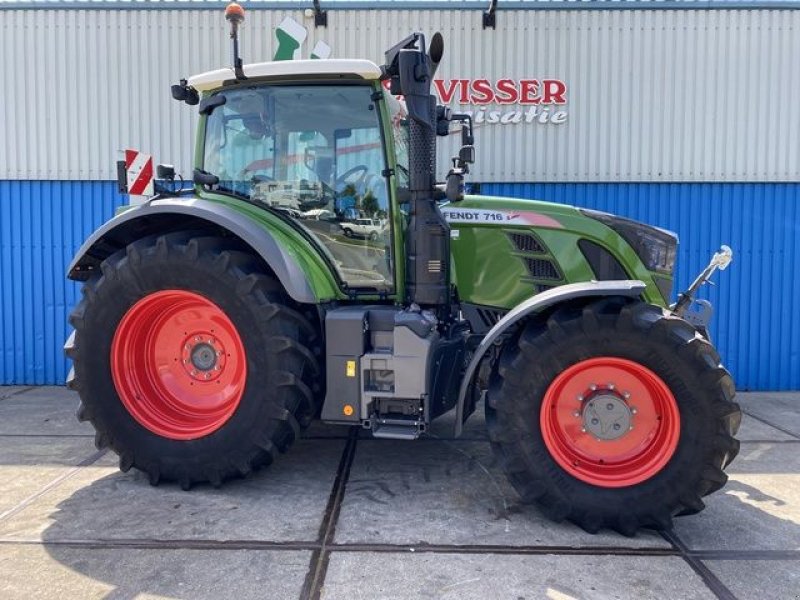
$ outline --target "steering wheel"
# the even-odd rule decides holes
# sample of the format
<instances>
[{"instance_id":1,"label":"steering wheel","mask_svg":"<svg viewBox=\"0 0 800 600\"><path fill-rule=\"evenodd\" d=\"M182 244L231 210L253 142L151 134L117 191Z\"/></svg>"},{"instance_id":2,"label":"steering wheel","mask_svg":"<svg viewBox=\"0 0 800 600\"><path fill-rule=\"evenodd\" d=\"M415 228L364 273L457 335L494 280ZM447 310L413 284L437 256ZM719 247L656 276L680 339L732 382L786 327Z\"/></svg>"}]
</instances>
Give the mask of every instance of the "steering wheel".
<instances>
[{"instance_id":1,"label":"steering wheel","mask_svg":"<svg viewBox=\"0 0 800 600\"><path fill-rule=\"evenodd\" d=\"M348 170L336 178L335 183L337 188L341 185L348 183L352 183L356 185L361 184L369 170L368 165L360 164ZM358 173L358 177L353 181L348 181Z\"/></svg>"}]
</instances>

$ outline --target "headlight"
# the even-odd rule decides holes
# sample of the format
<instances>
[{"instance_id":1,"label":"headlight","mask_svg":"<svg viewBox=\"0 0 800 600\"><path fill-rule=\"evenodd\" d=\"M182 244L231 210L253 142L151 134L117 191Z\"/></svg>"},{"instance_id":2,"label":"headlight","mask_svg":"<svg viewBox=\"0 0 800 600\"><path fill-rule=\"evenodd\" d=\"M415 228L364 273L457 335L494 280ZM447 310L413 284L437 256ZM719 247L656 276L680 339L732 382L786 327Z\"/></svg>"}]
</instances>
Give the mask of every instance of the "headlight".
<instances>
[{"instance_id":1,"label":"headlight","mask_svg":"<svg viewBox=\"0 0 800 600\"><path fill-rule=\"evenodd\" d=\"M635 221L598 211L581 209L582 213L592 218L600 221L621 235L635 251L648 270L671 275L674 270L678 240L677 234L664 229L651 226Z\"/></svg>"}]
</instances>

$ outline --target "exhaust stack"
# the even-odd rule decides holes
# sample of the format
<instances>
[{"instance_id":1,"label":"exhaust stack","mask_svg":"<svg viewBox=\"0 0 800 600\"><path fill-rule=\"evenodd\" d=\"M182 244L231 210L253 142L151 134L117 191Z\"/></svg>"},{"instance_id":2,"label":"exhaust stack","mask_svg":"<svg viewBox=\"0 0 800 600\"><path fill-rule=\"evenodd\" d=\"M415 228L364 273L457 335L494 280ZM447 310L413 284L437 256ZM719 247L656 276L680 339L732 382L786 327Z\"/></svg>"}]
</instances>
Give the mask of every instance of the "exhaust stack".
<instances>
[{"instance_id":1,"label":"exhaust stack","mask_svg":"<svg viewBox=\"0 0 800 600\"><path fill-rule=\"evenodd\" d=\"M442 57L444 46L442 36L438 33L433 36L429 52L426 51L424 34L413 33L386 52L386 64L382 67L383 79L390 79L390 93L404 96L409 116L408 122L410 138L409 159L410 191L411 195L409 232L406 237L407 283L407 301L425 307L441 308L445 313L450 304L450 230L434 199L436 164L436 127L437 119L436 98L431 93L432 77Z\"/></svg>"}]
</instances>

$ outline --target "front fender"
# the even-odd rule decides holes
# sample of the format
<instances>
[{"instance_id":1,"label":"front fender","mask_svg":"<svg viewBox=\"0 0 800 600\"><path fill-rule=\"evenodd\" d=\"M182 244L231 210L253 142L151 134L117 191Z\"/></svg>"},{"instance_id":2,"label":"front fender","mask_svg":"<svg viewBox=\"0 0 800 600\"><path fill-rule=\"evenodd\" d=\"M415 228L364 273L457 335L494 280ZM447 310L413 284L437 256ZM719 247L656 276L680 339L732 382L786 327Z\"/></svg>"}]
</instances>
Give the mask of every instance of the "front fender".
<instances>
[{"instance_id":1,"label":"front fender","mask_svg":"<svg viewBox=\"0 0 800 600\"><path fill-rule=\"evenodd\" d=\"M291 298L300 303L314 303L337 297L336 285L320 258L315 261L309 256L310 252L302 252L279 239L279 231L270 231L265 221L225 204L197 198L162 198L122 212L97 229L83 244L68 267L68 278L75 280L87 280L106 257L131 242L144 236L206 225L216 230L221 229L238 238L250 247L273 271Z\"/></svg>"},{"instance_id":2,"label":"front fender","mask_svg":"<svg viewBox=\"0 0 800 600\"><path fill-rule=\"evenodd\" d=\"M486 353L498 338L523 319L555 305L573 299L587 297L620 296L640 297L646 288L646 283L636 280L618 280L616 281L592 281L563 285L541 293L526 300L517 305L495 324L483 339L475 351L462 379L456 406L455 437L460 435L465 421L469 414L465 409L466 397L479 366Z\"/></svg>"}]
</instances>

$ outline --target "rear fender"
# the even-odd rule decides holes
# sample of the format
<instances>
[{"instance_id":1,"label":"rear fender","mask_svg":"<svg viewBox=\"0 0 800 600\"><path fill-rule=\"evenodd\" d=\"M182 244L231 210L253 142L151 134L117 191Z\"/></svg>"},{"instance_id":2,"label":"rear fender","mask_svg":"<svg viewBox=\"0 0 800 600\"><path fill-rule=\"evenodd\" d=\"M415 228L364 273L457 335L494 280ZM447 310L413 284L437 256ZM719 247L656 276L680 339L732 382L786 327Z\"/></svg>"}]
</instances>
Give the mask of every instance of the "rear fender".
<instances>
[{"instance_id":1,"label":"rear fender","mask_svg":"<svg viewBox=\"0 0 800 600\"><path fill-rule=\"evenodd\" d=\"M83 244L69 266L68 275L69 279L85 281L99 269L100 263L110 255L130 243L147 235L162 233L197 227L226 232L240 240L252 249L273 271L290 297L299 303L315 303L336 297L336 284L321 277L313 278L307 273L313 269L320 270L319 261L312 261L307 257L306 263L316 262L317 264L303 264L300 257L309 253L293 252L263 223L227 205L197 198L167 198L156 200L118 214L94 232Z\"/></svg>"},{"instance_id":2,"label":"rear fender","mask_svg":"<svg viewBox=\"0 0 800 600\"><path fill-rule=\"evenodd\" d=\"M553 306L573 299L589 297L620 296L639 297L644 293L646 286L644 282L636 280L617 280L615 281L592 281L563 285L541 293L522 302L512 309L490 329L474 353L462 379L456 406L455 437L460 435L465 421L474 409L474 405L467 410L466 399L479 366L488 351L501 335L511 331L523 320Z\"/></svg>"}]
</instances>

